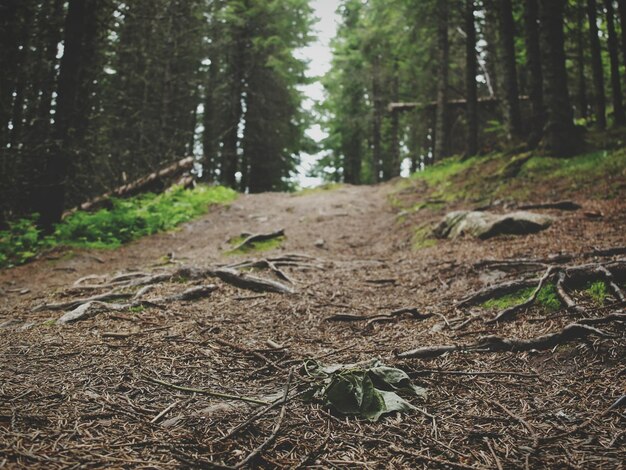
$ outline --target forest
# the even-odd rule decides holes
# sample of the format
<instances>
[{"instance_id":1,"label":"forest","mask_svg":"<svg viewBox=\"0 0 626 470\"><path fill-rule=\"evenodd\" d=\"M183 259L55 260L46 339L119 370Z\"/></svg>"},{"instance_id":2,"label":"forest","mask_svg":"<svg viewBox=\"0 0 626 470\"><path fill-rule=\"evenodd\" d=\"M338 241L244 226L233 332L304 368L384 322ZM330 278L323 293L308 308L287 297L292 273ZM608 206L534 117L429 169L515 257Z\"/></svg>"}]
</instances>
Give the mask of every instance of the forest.
<instances>
[{"instance_id":1,"label":"forest","mask_svg":"<svg viewBox=\"0 0 626 470\"><path fill-rule=\"evenodd\" d=\"M579 469L621 469L626 461L626 39L626 0L66 0L0 0L0 468L175 468Z\"/></svg>"}]
</instances>

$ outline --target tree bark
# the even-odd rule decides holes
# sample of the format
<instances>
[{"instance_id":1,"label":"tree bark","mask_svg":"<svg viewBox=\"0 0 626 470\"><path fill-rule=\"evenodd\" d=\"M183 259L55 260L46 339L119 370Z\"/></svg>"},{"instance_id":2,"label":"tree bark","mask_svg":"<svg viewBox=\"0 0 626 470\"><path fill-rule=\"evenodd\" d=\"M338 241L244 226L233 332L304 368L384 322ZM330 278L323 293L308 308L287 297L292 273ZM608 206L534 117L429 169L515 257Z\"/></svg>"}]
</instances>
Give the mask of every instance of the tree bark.
<instances>
[{"instance_id":1,"label":"tree bark","mask_svg":"<svg viewBox=\"0 0 626 470\"><path fill-rule=\"evenodd\" d=\"M448 20L448 8L447 1L439 1L437 4L437 24L438 66L437 80L438 78L437 95L437 104L435 124L434 162L448 155L447 154L448 140L447 130L448 124L448 111L447 107L448 95L449 53Z\"/></svg>"},{"instance_id":2,"label":"tree bark","mask_svg":"<svg viewBox=\"0 0 626 470\"><path fill-rule=\"evenodd\" d=\"M232 188L237 188L236 174L238 165L239 133L239 126L241 122L243 112L241 102L243 89L244 71L244 54L245 40L243 36L243 31L238 31L239 37L237 41L229 69L232 73L228 101L227 127L223 143L223 147L221 159L220 180L222 183Z\"/></svg>"},{"instance_id":3,"label":"tree bark","mask_svg":"<svg viewBox=\"0 0 626 470\"><path fill-rule=\"evenodd\" d=\"M498 30L498 20L496 0L483 0L485 12L484 37L487 43L485 48L486 52L485 63L485 68L490 78L490 82L493 93L489 94L493 97L500 96L498 65L499 61L498 52L499 37Z\"/></svg>"},{"instance_id":4,"label":"tree bark","mask_svg":"<svg viewBox=\"0 0 626 470\"><path fill-rule=\"evenodd\" d=\"M579 0L575 6L576 10L576 19L577 23L576 32L576 51L577 69L578 91L578 103L580 116L585 119L588 117L588 109L587 88L585 76L585 49L584 32L583 32L585 12L581 1Z\"/></svg>"},{"instance_id":5,"label":"tree bark","mask_svg":"<svg viewBox=\"0 0 626 470\"><path fill-rule=\"evenodd\" d=\"M381 95L380 76L380 59L376 57L373 63L372 90L373 111L372 128L372 167L374 175L374 182L379 182L381 179L382 167L382 141L381 132L384 108Z\"/></svg>"},{"instance_id":6,"label":"tree bark","mask_svg":"<svg viewBox=\"0 0 626 470\"><path fill-rule=\"evenodd\" d=\"M98 0L70 0L64 26L64 52L61 62L58 84L58 93L53 134L54 144L46 159L44 172L36 199L36 209L40 215L40 224L45 231L51 231L53 224L61 220L65 204L66 181L70 167L74 162L80 142L85 133L90 114L90 98L97 73L94 69L93 62L96 55L96 42L102 27L99 15Z\"/></svg>"},{"instance_id":7,"label":"tree bark","mask_svg":"<svg viewBox=\"0 0 626 470\"><path fill-rule=\"evenodd\" d=\"M478 112L477 89L476 77L477 73L476 33L474 13L475 5L473 0L466 0L465 9L466 50L466 85L467 113L467 156L472 156L478 154Z\"/></svg>"},{"instance_id":8,"label":"tree bark","mask_svg":"<svg viewBox=\"0 0 626 470\"><path fill-rule=\"evenodd\" d=\"M606 126L606 106L604 84L604 74L601 53L600 43L598 34L597 19L597 7L596 0L587 0L587 12L589 27L590 46L594 93L594 109L596 120L596 126L603 130Z\"/></svg>"},{"instance_id":9,"label":"tree bark","mask_svg":"<svg viewBox=\"0 0 626 470\"><path fill-rule=\"evenodd\" d=\"M529 97L531 104L532 114L528 142L529 148L535 148L541 141L545 119L545 111L543 99L543 75L542 71L541 58L539 21L539 9L537 0L525 0L524 18L525 28L525 40L527 60L527 67L530 75L529 82Z\"/></svg>"},{"instance_id":10,"label":"tree bark","mask_svg":"<svg viewBox=\"0 0 626 470\"><path fill-rule=\"evenodd\" d=\"M573 122L573 115L569 97L565 61L563 23L564 0L540 0L541 43L544 61L544 66L543 70L545 101L547 108L547 120L544 132L544 142L547 149L556 156L565 157L573 155L581 150L582 141L578 131Z\"/></svg>"},{"instance_id":11,"label":"tree bark","mask_svg":"<svg viewBox=\"0 0 626 470\"><path fill-rule=\"evenodd\" d=\"M620 19L621 40L622 52L622 57L625 65L626 63L626 0L618 0L618 11Z\"/></svg>"},{"instance_id":12,"label":"tree bark","mask_svg":"<svg viewBox=\"0 0 626 470\"><path fill-rule=\"evenodd\" d=\"M615 17L615 13L613 5L613 0L605 0L608 40L608 46L610 61L610 69L611 79L612 97L614 116L614 124L618 126L626 124L626 114L624 110L623 97L621 87L620 70L617 34L616 34L614 21Z\"/></svg>"},{"instance_id":13,"label":"tree bark","mask_svg":"<svg viewBox=\"0 0 626 470\"><path fill-rule=\"evenodd\" d=\"M513 17L511 0L500 0L499 5L500 51L502 68L501 72L502 82L501 84L503 112L507 128L509 140L519 139L521 135L521 116L518 96L519 92L517 77L516 57L515 50L515 23Z\"/></svg>"}]
</instances>

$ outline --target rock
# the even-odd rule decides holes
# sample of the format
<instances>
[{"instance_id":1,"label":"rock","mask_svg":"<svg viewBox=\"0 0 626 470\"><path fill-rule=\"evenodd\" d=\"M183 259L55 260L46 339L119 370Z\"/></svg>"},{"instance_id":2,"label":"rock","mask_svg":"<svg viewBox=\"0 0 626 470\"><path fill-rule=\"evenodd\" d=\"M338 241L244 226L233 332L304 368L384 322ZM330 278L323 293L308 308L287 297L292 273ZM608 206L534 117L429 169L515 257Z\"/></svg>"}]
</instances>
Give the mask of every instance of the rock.
<instances>
[{"instance_id":1,"label":"rock","mask_svg":"<svg viewBox=\"0 0 626 470\"><path fill-rule=\"evenodd\" d=\"M502 234L524 235L539 232L549 227L554 219L548 216L524 211L519 211L506 214L495 214L487 212L471 211L455 211L447 214L434 231L434 235L439 238L456 238L463 235L468 235L482 239L487 239Z\"/></svg>"}]
</instances>

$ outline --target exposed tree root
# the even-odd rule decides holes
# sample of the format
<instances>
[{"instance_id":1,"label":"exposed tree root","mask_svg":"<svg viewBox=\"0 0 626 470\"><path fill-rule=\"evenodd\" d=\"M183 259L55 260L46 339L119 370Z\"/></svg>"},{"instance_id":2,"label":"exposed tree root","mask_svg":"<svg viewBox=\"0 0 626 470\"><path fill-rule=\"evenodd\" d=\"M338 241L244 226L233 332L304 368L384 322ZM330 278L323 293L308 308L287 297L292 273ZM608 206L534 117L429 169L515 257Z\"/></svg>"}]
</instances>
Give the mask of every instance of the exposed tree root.
<instances>
[{"instance_id":1,"label":"exposed tree root","mask_svg":"<svg viewBox=\"0 0 626 470\"><path fill-rule=\"evenodd\" d=\"M520 290L537 285L537 281L532 279L525 279L523 280L518 280L505 282L494 286L489 286L474 293L460 300L456 305L458 307L462 307L479 304L490 299L500 297Z\"/></svg>"},{"instance_id":2,"label":"exposed tree root","mask_svg":"<svg viewBox=\"0 0 626 470\"><path fill-rule=\"evenodd\" d=\"M582 208L582 206L573 201L566 200L562 201L546 203L530 204L519 206L518 209L522 210L545 209L554 209L566 211L574 211L578 210Z\"/></svg>"},{"instance_id":3,"label":"exposed tree root","mask_svg":"<svg viewBox=\"0 0 626 470\"><path fill-rule=\"evenodd\" d=\"M79 278L69 290L107 290L107 292L87 297L83 297L63 302L43 304L35 308L35 310L69 310L57 321L63 324L88 318L100 312L109 310L123 310L140 306L155 306L159 308L170 302L195 300L206 297L219 287L213 284L193 287L174 295L148 300L142 298L158 284L180 280L198 281L208 278L217 278L226 283L239 288L260 292L271 292L285 294L292 294L296 292L292 287L277 280L259 277L239 271L239 269L250 268L266 269L282 280L291 284L295 283L278 266L288 266L304 268L324 269L319 265L314 263L315 259L304 255L290 254L275 258L240 262L236 264L214 268L203 268L192 266L183 266L170 271L157 273L141 272L124 273L110 277L93 275ZM113 303L113 301L127 300L123 303ZM131 292L134 288L138 288L136 292Z\"/></svg>"},{"instance_id":4,"label":"exposed tree root","mask_svg":"<svg viewBox=\"0 0 626 470\"><path fill-rule=\"evenodd\" d=\"M60 310L73 309L85 304L92 302L101 302L101 303L113 300L127 299L131 298L135 295L131 293L116 293L112 291L106 293L93 296L92 297L76 299L65 302L45 304L36 307L33 311L50 310Z\"/></svg>"},{"instance_id":5,"label":"exposed tree root","mask_svg":"<svg viewBox=\"0 0 626 470\"><path fill-rule=\"evenodd\" d=\"M535 301L539 293L551 277L557 268L553 267L549 267L539 281L537 286L529 298L525 302L508 308L500 312L497 316L490 320L487 320L486 323L492 323L500 321L510 320L521 310L531 306Z\"/></svg>"},{"instance_id":6,"label":"exposed tree root","mask_svg":"<svg viewBox=\"0 0 626 470\"><path fill-rule=\"evenodd\" d=\"M281 229L270 233L260 234L253 234L248 236L238 245L231 250L236 251L248 248L251 248L254 243L262 242L281 237L285 235L284 229Z\"/></svg>"},{"instance_id":7,"label":"exposed tree root","mask_svg":"<svg viewBox=\"0 0 626 470\"><path fill-rule=\"evenodd\" d=\"M617 282L626 279L626 260L619 259L605 264L589 264L574 266L548 266L542 277L534 281L525 279L510 281L483 289L463 299L457 303L457 307L477 304L487 300L500 297L534 285L535 289L528 299L521 303L505 309L500 312L493 318L484 322L489 323L512 320L518 313L534 304L540 291L550 282L555 282L556 293L562 303L571 311L582 313L581 309L567 291L574 287L599 278L605 281L614 297L620 302L624 302L626 297Z\"/></svg>"},{"instance_id":8,"label":"exposed tree root","mask_svg":"<svg viewBox=\"0 0 626 470\"><path fill-rule=\"evenodd\" d=\"M109 303L97 300L90 300L79 305L72 310L64 314L57 322L61 324L64 324L89 318L98 313L105 311L120 311L135 307L152 307L163 308L161 304L176 301L189 301L207 297L218 288L214 285L207 285L190 288L181 293L150 300L138 300L137 295L134 296L132 302L123 304L115 303Z\"/></svg>"},{"instance_id":9,"label":"exposed tree root","mask_svg":"<svg viewBox=\"0 0 626 470\"><path fill-rule=\"evenodd\" d=\"M568 263L574 260L575 257L580 258L605 258L624 255L626 254L626 247L612 247L614 248L597 249L575 255L565 254L552 255L545 258L518 258L501 260L495 259L484 259L473 264L473 269L480 269L489 268L510 270L515 269L534 269L538 270L543 269L551 265Z\"/></svg>"},{"instance_id":10,"label":"exposed tree root","mask_svg":"<svg viewBox=\"0 0 626 470\"><path fill-rule=\"evenodd\" d=\"M234 285L236 287L242 288L258 292L273 292L285 294L293 294L295 291L288 286L279 282L269 279L265 279L239 272L235 270L223 268L214 271L210 271L210 273L224 282Z\"/></svg>"},{"instance_id":11,"label":"exposed tree root","mask_svg":"<svg viewBox=\"0 0 626 470\"><path fill-rule=\"evenodd\" d=\"M419 320L432 317L435 314L427 313L421 313L417 308L413 307L414 308L402 308L391 312L387 314L385 314L370 316L354 314L338 314L325 318L326 321L348 322L367 321L367 327L375 323L386 322L392 321L404 315L410 315L411 318Z\"/></svg>"},{"instance_id":12,"label":"exposed tree root","mask_svg":"<svg viewBox=\"0 0 626 470\"><path fill-rule=\"evenodd\" d=\"M481 338L477 343L466 345L447 345L419 348L409 351L396 353L396 357L405 359L410 358L420 358L424 359L437 357L449 352L502 352L506 351L517 352L551 349L555 346L587 338L588 336L593 335L606 338L611 336L599 329L579 323L571 323L558 332L527 339L507 338L496 336L489 336ZM615 320L614 316L611 320L605 319L607 323Z\"/></svg>"}]
</instances>

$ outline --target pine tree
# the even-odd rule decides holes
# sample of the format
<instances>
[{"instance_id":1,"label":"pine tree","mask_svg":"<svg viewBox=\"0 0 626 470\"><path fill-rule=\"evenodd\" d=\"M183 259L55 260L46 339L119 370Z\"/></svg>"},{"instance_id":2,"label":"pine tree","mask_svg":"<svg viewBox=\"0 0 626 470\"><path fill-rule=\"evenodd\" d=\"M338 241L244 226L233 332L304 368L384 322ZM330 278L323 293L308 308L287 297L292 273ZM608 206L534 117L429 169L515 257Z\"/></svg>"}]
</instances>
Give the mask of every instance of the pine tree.
<instances>
[{"instance_id":1,"label":"pine tree","mask_svg":"<svg viewBox=\"0 0 626 470\"><path fill-rule=\"evenodd\" d=\"M573 116L569 96L565 63L563 24L563 13L565 4L563 0L539 0L540 10L541 36L540 36L543 55L544 98L547 109L547 117L544 135L544 142L549 151L556 156L564 157L574 155L581 148L581 138L573 122Z\"/></svg>"},{"instance_id":2,"label":"pine tree","mask_svg":"<svg viewBox=\"0 0 626 470\"><path fill-rule=\"evenodd\" d=\"M597 24L597 5L595 0L587 0L587 11L589 30L591 58L591 63L593 79L594 93L594 109L597 127L603 129L606 127L606 111L604 81L604 75L598 29Z\"/></svg>"},{"instance_id":3,"label":"pine tree","mask_svg":"<svg viewBox=\"0 0 626 470\"><path fill-rule=\"evenodd\" d=\"M613 6L613 0L605 0L606 16L606 21L608 37L607 41L608 43L611 83L613 111L614 117L614 124L620 126L626 124L626 114L624 110L623 97L621 87L620 70L617 35L615 29L614 20L615 12Z\"/></svg>"}]
</instances>

